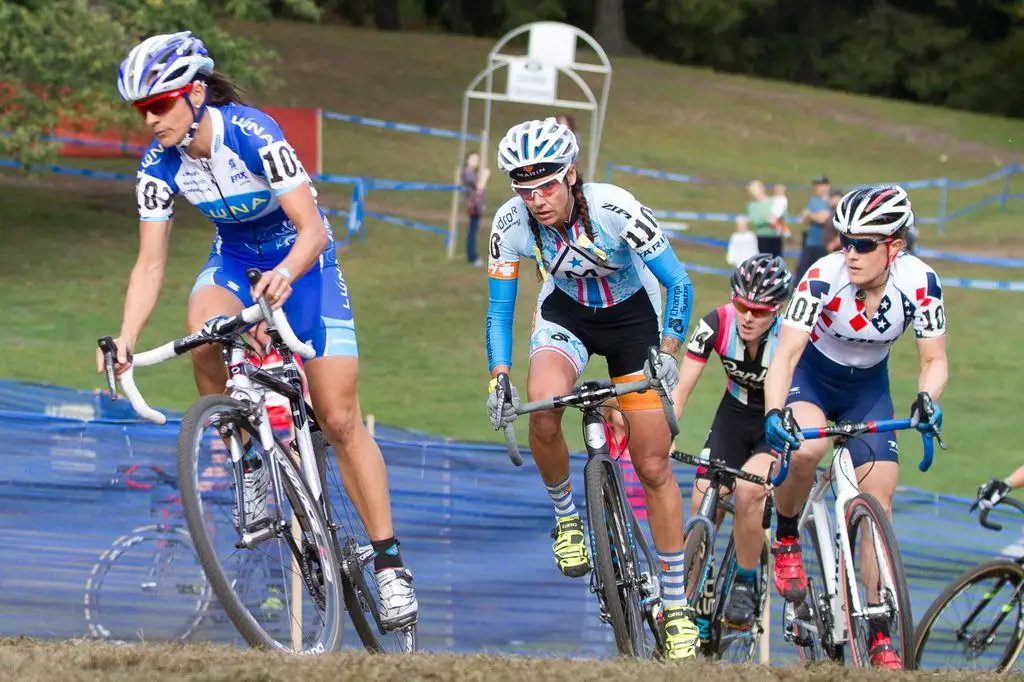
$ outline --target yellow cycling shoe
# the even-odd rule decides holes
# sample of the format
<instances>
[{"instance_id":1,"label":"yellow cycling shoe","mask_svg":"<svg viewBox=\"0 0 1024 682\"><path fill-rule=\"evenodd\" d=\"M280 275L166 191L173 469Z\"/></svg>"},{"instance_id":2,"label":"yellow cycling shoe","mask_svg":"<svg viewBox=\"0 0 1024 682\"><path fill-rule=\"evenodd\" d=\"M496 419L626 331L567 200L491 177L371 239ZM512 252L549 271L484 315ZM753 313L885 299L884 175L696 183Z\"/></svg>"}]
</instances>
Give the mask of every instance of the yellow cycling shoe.
<instances>
[{"instance_id":1,"label":"yellow cycling shoe","mask_svg":"<svg viewBox=\"0 0 1024 682\"><path fill-rule=\"evenodd\" d=\"M694 620L694 614L692 609L688 607L667 608L663 613L663 626L665 637L665 659L670 660L687 660L696 658L699 641L699 632Z\"/></svg>"},{"instance_id":2,"label":"yellow cycling shoe","mask_svg":"<svg viewBox=\"0 0 1024 682\"><path fill-rule=\"evenodd\" d=\"M554 539L553 548L558 567L563 574L568 577L581 577L589 573L590 567L585 539L585 530L581 519L578 514L558 518L556 528L551 532Z\"/></svg>"}]
</instances>

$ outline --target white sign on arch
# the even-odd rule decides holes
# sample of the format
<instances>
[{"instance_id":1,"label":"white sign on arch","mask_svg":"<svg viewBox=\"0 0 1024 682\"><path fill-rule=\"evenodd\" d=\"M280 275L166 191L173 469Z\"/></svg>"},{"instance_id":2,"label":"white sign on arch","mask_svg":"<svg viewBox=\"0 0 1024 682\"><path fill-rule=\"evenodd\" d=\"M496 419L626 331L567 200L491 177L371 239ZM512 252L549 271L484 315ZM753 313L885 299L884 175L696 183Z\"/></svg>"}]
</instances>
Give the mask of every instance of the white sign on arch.
<instances>
[{"instance_id":1,"label":"white sign on arch","mask_svg":"<svg viewBox=\"0 0 1024 682\"><path fill-rule=\"evenodd\" d=\"M550 108L590 111L589 143L580 145L587 160L586 179L594 180L611 79L611 65L606 53L588 33L568 24L556 22L534 22L514 29L498 40L489 54L487 67L476 75L464 91L459 154L457 167L461 167L466 151L470 100L484 101L484 122L481 138L481 155L486 166L493 155L489 146L491 122L491 106L493 102L511 102L542 105ZM460 191L454 191L453 195L448 248L448 257L453 259L457 240ZM528 32L527 55L507 53L503 51L510 41ZM559 75L569 79L582 96L575 99L559 98ZM596 95L579 73L594 73L603 75L600 97ZM594 52L597 61L578 61L577 42L582 39ZM494 73L502 68L506 68L507 82L505 92L494 92ZM548 110L542 118L556 113ZM461 184L457 172L455 184Z\"/></svg>"}]
</instances>

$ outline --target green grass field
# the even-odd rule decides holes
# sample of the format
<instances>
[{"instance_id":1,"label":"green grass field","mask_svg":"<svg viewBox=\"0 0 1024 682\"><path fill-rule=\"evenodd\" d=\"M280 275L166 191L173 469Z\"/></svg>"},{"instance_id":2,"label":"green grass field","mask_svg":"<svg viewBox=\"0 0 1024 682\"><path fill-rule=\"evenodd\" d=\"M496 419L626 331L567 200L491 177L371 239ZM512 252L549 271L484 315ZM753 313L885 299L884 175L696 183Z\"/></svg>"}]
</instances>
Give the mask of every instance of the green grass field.
<instances>
[{"instance_id":1,"label":"green grass field","mask_svg":"<svg viewBox=\"0 0 1024 682\"><path fill-rule=\"evenodd\" d=\"M638 59L616 59L599 167L607 161L722 179L761 179L802 185L823 171L837 184L947 176L956 180L982 176L1021 158L1024 121L980 116L689 69ZM46 175L23 179L8 173L0 177L0 283L3 290L0 377L92 388L102 385L92 363L95 338L119 329L124 288L137 246L137 223L130 185ZM500 442L485 417L486 362L483 341L486 271L446 260L441 237L369 220L366 238L340 256L353 296L362 357L361 397L364 409L385 423L462 438ZM457 128L463 88L484 65L491 40L411 33L391 34L337 27L280 22L234 25L279 50L285 87L278 93L251 93L254 103L291 104L438 127ZM927 475L916 471L921 446L910 436L903 438L905 483L945 492L970 494L985 477L1004 474L1021 461L1013 419L1022 401L1016 395L1016 332L1024 323L1022 294L947 288L951 382L943 401L949 448ZM456 142L325 121L324 172L449 183L458 160ZM162 300L140 344L147 348L182 333L188 292L209 248L212 231L192 208L180 206ZM928 247L997 255L1024 256L1024 236L1019 234L1024 201L1001 213L994 206L948 225L944 236L926 225L922 240ZM743 190L723 185L683 185L618 173L613 178L655 209L743 211ZM442 226L446 224L451 195L421 192L372 192L368 207ZM140 372L140 384L153 404L184 409L193 397L191 373L183 361ZM699 448L725 383L720 368L708 372L682 422L681 449ZM911 341L896 345L891 363L896 410L906 411L916 392L916 357ZM523 385L528 330L537 287L528 264L520 289L513 379ZM725 278L695 274L696 317L727 299ZM537 106L495 105L492 141L518 120L554 113ZM936 262L940 276L1019 279L1017 271ZM725 267L723 251L688 246L677 249L684 261ZM1000 190L1001 182L949 194L954 209ZM732 227L722 223L695 223L690 233L727 238ZM345 208L348 187L321 187L324 204ZM495 177L488 191L488 207L494 209L509 196L503 178ZM912 193L921 214L936 214L938 191ZM798 187L790 193L791 210L799 211L808 195ZM92 165L130 171L132 161L113 161ZM480 127L483 105L475 104L473 128ZM589 374L606 371L598 361Z\"/></svg>"}]
</instances>

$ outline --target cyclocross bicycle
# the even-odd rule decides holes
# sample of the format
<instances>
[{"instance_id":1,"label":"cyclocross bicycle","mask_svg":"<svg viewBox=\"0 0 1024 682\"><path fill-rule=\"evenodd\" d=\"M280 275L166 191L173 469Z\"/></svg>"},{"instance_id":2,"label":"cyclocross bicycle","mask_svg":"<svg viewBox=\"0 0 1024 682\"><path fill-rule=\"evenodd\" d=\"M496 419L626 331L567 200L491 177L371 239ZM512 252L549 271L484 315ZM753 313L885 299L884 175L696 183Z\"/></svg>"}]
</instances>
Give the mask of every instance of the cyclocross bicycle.
<instances>
[{"instance_id":1,"label":"cyclocross bicycle","mask_svg":"<svg viewBox=\"0 0 1024 682\"><path fill-rule=\"evenodd\" d=\"M296 337L281 309L273 311L264 296L236 316L213 319L200 331L135 356L119 381L136 412L153 423L166 424L166 416L148 406L134 381L134 369L157 364L207 344L221 344L228 371L227 394L199 397L182 418L178 439L178 479L187 525L205 574L228 617L250 645L310 655L334 651L342 645L344 607L365 648L375 651L414 651L417 645L415 624L387 632L380 626L373 570L373 552L357 515L337 515L327 493L328 460L326 443L311 406L304 399L304 380L292 353L311 359L315 351ZM255 438L264 451L264 465L270 467L269 521L252 528L246 521L242 487L244 442ZM245 331L264 321L267 334L283 359L282 380L246 361ZM289 398L295 437L287 447L274 434L264 398L270 390ZM264 580L238 580L236 575L250 573L254 553L259 555L262 565L276 564ZM115 347L109 336L98 340L105 356L108 382L113 393ZM258 282L262 273L253 267L246 272L251 286ZM269 596L260 586L277 592Z\"/></svg>"},{"instance_id":2,"label":"cyclocross bicycle","mask_svg":"<svg viewBox=\"0 0 1024 682\"><path fill-rule=\"evenodd\" d=\"M805 661L829 660L844 662L844 646L849 644L853 667L870 667L870 620L885 622L905 669L913 669L913 619L904 568L892 526L880 503L871 495L860 491L850 453L840 444L865 433L898 431L915 427L910 418L850 423L838 423L830 427L795 430L791 408L783 411L783 425L804 439L837 437L835 454L829 468L819 474L799 519L803 547L812 547L817 561L818 576L808 576L807 596L801 604L786 603L784 609L784 637L798 647L801 659ZM919 469L926 472L932 463L934 444L930 434L922 434L924 453ZM771 483L777 487L784 481L789 472L790 452L788 446L779 461L779 471ZM874 557L874 584L858 587L863 562L871 562L871 553ZM825 501L826 494L833 487L835 491L834 516L830 516ZM857 540L862 540L874 551L865 553ZM937 431L934 437L943 446Z\"/></svg>"},{"instance_id":3,"label":"cyclocross bicycle","mask_svg":"<svg viewBox=\"0 0 1024 682\"><path fill-rule=\"evenodd\" d=\"M707 590L713 568L719 513L734 513L732 502L721 499L721 488L731 491L737 480L744 480L760 486L767 486L767 479L743 470L732 468L719 461L706 459L674 450L670 456L677 461L708 469L703 476L709 483L696 515L687 522L684 528L686 541L684 554L685 558L686 592L690 604L697 606L707 597L711 604L704 617L709 617L710 631L705 641L702 637L702 651L707 658L738 663L750 662L755 656L760 638L764 631L762 616L767 617L765 606L769 584L769 559L767 545L763 547L757 571L758 599L755 605L755 616L749 629L740 629L726 623L724 613L737 568L734 540L731 536L722 562L722 567L712 581L713 591L708 595ZM770 527L773 497L767 495L761 526L766 529Z\"/></svg>"},{"instance_id":4,"label":"cyclocross bicycle","mask_svg":"<svg viewBox=\"0 0 1024 682\"><path fill-rule=\"evenodd\" d=\"M987 670L1003 673L1012 670L1024 650L1024 555L1016 559L1002 558L983 562L963 573L941 593L930 606L919 625L916 637L915 659L918 665L926 662L930 668L937 664L944 668ZM1003 526L987 519L993 507L982 509L979 518L980 525L999 532ZM999 502L1024 513L1024 504L1010 497L1005 497ZM976 501L971 511L979 506Z\"/></svg>"},{"instance_id":5,"label":"cyclocross bicycle","mask_svg":"<svg viewBox=\"0 0 1024 682\"><path fill-rule=\"evenodd\" d=\"M591 572L590 590L598 597L601 621L611 623L618 652L622 655L647 658L663 655L664 643L658 620L662 607L661 584L657 561L627 499L620 469L609 453L609 435L612 429L601 413L601 405L611 398L647 390L656 390L661 399L673 440L678 434L678 426L670 399L658 379L645 379L617 385L606 379L582 382L566 395L520 405L516 415L571 406L582 411L584 440L588 457L584 470L585 497L590 542L597 569ZM520 467L523 461L518 449L513 424L505 425L506 445L513 464ZM507 374L499 374L497 386L499 402L511 402L511 386ZM657 371L662 360L656 346L649 350L651 366Z\"/></svg>"}]
</instances>

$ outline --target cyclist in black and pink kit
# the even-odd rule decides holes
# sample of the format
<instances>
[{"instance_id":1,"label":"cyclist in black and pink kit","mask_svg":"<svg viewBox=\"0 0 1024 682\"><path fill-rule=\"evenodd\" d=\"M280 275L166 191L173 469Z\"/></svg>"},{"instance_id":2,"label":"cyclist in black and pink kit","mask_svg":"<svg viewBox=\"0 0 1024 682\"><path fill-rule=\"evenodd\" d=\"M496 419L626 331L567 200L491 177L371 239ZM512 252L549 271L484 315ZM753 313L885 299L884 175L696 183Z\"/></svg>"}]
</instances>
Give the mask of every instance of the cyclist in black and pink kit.
<instances>
[{"instance_id":1,"label":"cyclist in black and pink kit","mask_svg":"<svg viewBox=\"0 0 1024 682\"><path fill-rule=\"evenodd\" d=\"M720 461L733 468L739 468L764 477L774 461L764 440L764 405L763 382L776 345L780 322L779 310L789 295L791 276L782 257L760 253L741 263L731 276L732 302L715 309L700 320L690 340L680 373L680 380L672 396L678 418L702 373L712 350L720 356L727 378L727 387L716 413L701 456ZM752 624L758 599L756 573L764 542L762 520L765 490L749 482L737 481L734 492L734 538L736 547L737 573L724 617L733 626L747 628ZM707 486L698 470L692 503L692 513L696 514ZM698 627L707 625L698 619Z\"/></svg>"}]
</instances>

